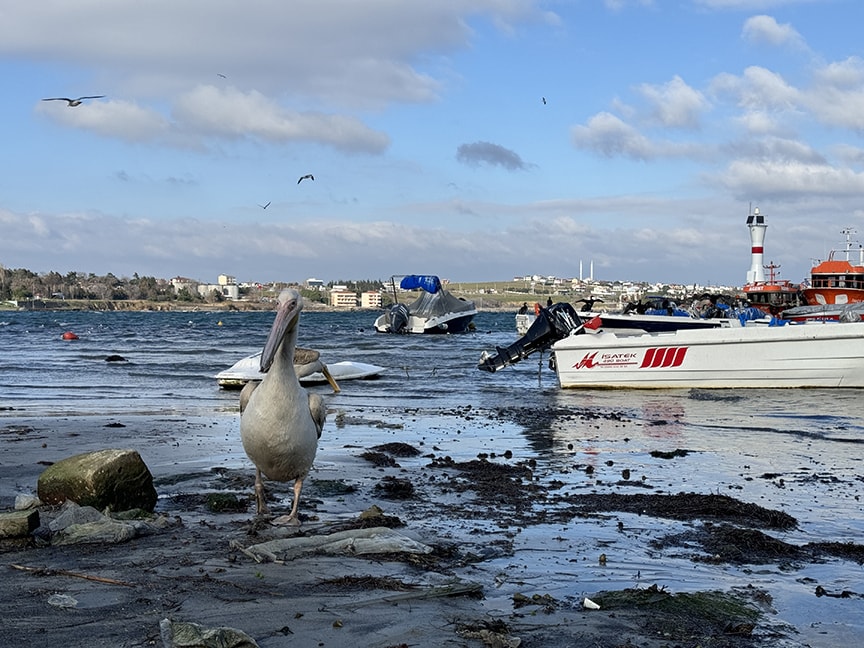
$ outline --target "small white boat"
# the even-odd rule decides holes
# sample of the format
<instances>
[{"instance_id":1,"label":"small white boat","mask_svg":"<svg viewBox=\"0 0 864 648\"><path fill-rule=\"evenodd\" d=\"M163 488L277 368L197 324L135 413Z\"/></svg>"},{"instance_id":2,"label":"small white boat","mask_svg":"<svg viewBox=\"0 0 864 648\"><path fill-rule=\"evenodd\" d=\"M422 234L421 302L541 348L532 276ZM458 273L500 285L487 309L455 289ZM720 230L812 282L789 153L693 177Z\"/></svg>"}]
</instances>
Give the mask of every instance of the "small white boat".
<instances>
[{"instance_id":1,"label":"small white boat","mask_svg":"<svg viewBox=\"0 0 864 648\"><path fill-rule=\"evenodd\" d=\"M262 380L265 374L261 373L259 367L261 354L257 353L240 360L231 367L218 373L215 377L219 386L228 389L240 389L251 380ZM326 364L327 369L332 377L337 383L341 381L376 378L386 369L377 365L348 361ZM316 384L321 384L329 382L323 372L318 371L302 376L302 367L295 366L300 382L305 385Z\"/></svg>"}]
</instances>

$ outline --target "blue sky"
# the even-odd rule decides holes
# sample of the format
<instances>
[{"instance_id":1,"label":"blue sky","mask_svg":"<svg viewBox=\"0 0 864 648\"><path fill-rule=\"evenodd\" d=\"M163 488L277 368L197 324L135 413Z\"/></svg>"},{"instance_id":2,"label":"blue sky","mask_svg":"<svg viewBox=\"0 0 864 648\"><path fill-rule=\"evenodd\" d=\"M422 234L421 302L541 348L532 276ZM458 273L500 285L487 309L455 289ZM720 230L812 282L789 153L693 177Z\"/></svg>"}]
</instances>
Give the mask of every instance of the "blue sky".
<instances>
[{"instance_id":1,"label":"blue sky","mask_svg":"<svg viewBox=\"0 0 864 648\"><path fill-rule=\"evenodd\" d=\"M864 232L864 3L853 0L447 0L425 3L402 0L185 0L8 2L0 12L0 72L8 90L0 108L0 263L7 268L184 277L213 282L221 272L245 281L388 278L391 274L430 273L456 281L503 280L524 273L576 277L592 263L596 279L741 285L750 266L747 215L752 204L767 215L766 260L780 265L780 278L798 281L841 240L844 226ZM106 95L74 107L44 98Z\"/></svg>"}]
</instances>

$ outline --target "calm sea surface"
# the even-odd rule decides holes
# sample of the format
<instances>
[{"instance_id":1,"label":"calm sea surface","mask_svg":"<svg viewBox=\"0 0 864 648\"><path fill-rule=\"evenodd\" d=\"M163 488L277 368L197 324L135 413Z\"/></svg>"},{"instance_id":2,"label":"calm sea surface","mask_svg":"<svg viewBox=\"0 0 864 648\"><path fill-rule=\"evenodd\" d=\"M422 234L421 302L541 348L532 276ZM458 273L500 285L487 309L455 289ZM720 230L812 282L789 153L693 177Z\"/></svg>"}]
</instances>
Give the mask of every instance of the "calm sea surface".
<instances>
[{"instance_id":1,"label":"calm sea surface","mask_svg":"<svg viewBox=\"0 0 864 648\"><path fill-rule=\"evenodd\" d=\"M325 363L352 360L385 367L379 379L342 383L342 393L328 396L331 408L366 413L416 409L416 420L399 432L387 431L384 440L416 443L429 437L468 460L499 440L530 454L569 489L602 489L620 478L621 465L642 471L660 491L717 492L788 512L799 519L799 529L782 534L785 541L801 544L816 541L864 543L864 466L864 392L857 390L586 391L559 390L553 374L535 357L493 375L475 369L481 352L516 340L513 313L479 313L474 333L457 336L388 336L373 331L374 312L329 313L305 312L301 319L299 344L320 350ZM218 389L213 375L263 347L274 313L150 312L0 312L0 428L5 418L121 414L163 414L236 420L237 392ZM806 645L840 645L863 630L864 597L843 600L814 597L812 584L864 594L864 569L853 562L832 560L786 573L775 568L759 571L695 566L689 560L651 559L640 552L615 584L627 586L633 574L690 587L740 585L743 580L770 582L782 617L795 620ZM458 438L440 422L444 412L468 405L480 414L502 407L537 409L561 414L544 417L540 426L523 421L467 428ZM604 419L590 425L570 414L577 410L621 413L629 422L625 432ZM652 460L650 450L694 450L684 463ZM526 529L521 538L528 544L548 542L548 529ZM592 481L573 466L589 462L598 466ZM374 443L378 431L352 431L360 441ZM589 574L583 586L610 585L608 574L598 583L591 583ZM77 333L79 340L61 340L64 331ZM108 355L121 355L126 362L105 362ZM326 471L327 449L318 452ZM612 529L609 541L621 541Z\"/></svg>"}]
</instances>

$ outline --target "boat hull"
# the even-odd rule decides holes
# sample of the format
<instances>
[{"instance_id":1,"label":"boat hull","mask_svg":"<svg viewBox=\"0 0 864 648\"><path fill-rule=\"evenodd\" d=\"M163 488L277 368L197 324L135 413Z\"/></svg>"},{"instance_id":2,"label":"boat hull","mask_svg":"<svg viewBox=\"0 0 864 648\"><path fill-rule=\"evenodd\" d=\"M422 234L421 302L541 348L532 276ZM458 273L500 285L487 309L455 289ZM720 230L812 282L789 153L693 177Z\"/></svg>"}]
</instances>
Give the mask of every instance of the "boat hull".
<instances>
[{"instance_id":1,"label":"boat hull","mask_svg":"<svg viewBox=\"0 0 864 648\"><path fill-rule=\"evenodd\" d=\"M864 323L815 323L781 326L749 326L702 331L680 331L655 335L621 336L610 333L570 335L552 345L558 379L562 388L630 388L653 389L684 388L747 388L864 387Z\"/></svg>"},{"instance_id":2,"label":"boat hull","mask_svg":"<svg viewBox=\"0 0 864 648\"><path fill-rule=\"evenodd\" d=\"M262 380L266 376L259 371L260 359L260 352L242 359L229 368L220 372L215 376L218 386L224 389L242 389L249 380ZM332 377L338 382L348 380L377 378L385 369L379 366L365 363L346 361L327 364L327 368ZM328 382L326 376L321 372L316 372L299 378L300 383L304 385L324 384Z\"/></svg>"},{"instance_id":3,"label":"boat hull","mask_svg":"<svg viewBox=\"0 0 864 648\"><path fill-rule=\"evenodd\" d=\"M432 318L426 318L409 315L406 324L396 332L400 333L421 334L456 334L471 331L473 320L476 314L476 309L455 314L450 314ZM377 332L384 333L393 333L389 317L386 313L376 318L374 325Z\"/></svg>"}]
</instances>

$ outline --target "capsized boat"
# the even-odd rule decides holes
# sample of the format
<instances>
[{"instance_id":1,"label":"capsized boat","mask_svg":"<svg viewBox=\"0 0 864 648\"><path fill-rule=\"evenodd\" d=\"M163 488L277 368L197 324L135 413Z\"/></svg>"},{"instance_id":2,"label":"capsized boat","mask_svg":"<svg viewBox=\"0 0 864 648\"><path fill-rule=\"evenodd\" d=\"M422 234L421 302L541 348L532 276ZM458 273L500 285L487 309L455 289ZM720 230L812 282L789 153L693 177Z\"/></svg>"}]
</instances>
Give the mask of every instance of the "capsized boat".
<instances>
[{"instance_id":1,"label":"capsized boat","mask_svg":"<svg viewBox=\"0 0 864 648\"><path fill-rule=\"evenodd\" d=\"M385 313L376 318L374 325L376 331L384 333L446 334L451 333L465 333L473 328L473 319L477 313L474 302L455 297L443 287L439 277L432 275L399 275L390 278L394 303ZM396 285L396 277L402 277L399 286L402 290L422 290L418 298L409 304L399 303Z\"/></svg>"},{"instance_id":2,"label":"capsized boat","mask_svg":"<svg viewBox=\"0 0 864 648\"><path fill-rule=\"evenodd\" d=\"M602 316L588 320L559 317L554 312L544 330L537 329L506 349L498 348L496 354L483 353L478 369L494 372L535 352L549 349L560 387L566 388L640 388L644 389L699 388L864 387L864 323L814 322L795 324L776 319L747 322L742 326L721 327L711 330L680 330L671 332L622 335L602 330Z\"/></svg>"},{"instance_id":3,"label":"capsized boat","mask_svg":"<svg viewBox=\"0 0 864 648\"><path fill-rule=\"evenodd\" d=\"M215 376L218 386L227 389L240 389L248 382L252 380L263 380L265 374L260 372L260 352L241 359L229 368L219 372ZM343 361L325 364L330 376L338 383L347 380L368 379L377 377L386 369L376 365L350 361ZM298 371L298 380L305 385L323 384L329 382L323 371L316 371L307 375L302 375L302 367L295 366Z\"/></svg>"},{"instance_id":4,"label":"capsized boat","mask_svg":"<svg viewBox=\"0 0 864 648\"><path fill-rule=\"evenodd\" d=\"M845 235L845 259L835 259L836 250L831 250L828 259L821 262L812 267L809 286L803 289L804 297L809 305L819 305L846 304L864 301L864 247L852 240L852 235L856 232L851 228L845 228L841 233ZM851 257L853 250L858 252L858 262L854 264Z\"/></svg>"}]
</instances>

